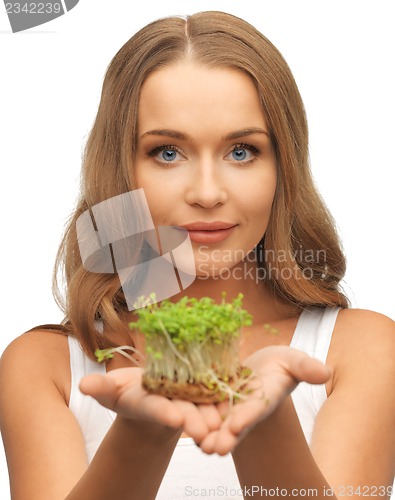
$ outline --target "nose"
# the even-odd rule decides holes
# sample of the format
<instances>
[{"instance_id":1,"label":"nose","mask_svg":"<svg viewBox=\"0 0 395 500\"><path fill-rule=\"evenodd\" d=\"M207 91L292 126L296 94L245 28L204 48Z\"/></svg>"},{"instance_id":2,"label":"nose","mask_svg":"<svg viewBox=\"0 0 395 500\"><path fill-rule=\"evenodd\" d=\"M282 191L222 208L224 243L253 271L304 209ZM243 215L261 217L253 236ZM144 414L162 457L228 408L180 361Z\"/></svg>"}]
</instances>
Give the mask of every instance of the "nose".
<instances>
[{"instance_id":1,"label":"nose","mask_svg":"<svg viewBox=\"0 0 395 500\"><path fill-rule=\"evenodd\" d=\"M189 185L186 194L186 200L189 205L198 205L204 208L212 208L224 204L228 198L228 192L226 186L226 178L224 178L225 172L222 172L220 166L214 160L207 159L195 164L189 181Z\"/></svg>"}]
</instances>

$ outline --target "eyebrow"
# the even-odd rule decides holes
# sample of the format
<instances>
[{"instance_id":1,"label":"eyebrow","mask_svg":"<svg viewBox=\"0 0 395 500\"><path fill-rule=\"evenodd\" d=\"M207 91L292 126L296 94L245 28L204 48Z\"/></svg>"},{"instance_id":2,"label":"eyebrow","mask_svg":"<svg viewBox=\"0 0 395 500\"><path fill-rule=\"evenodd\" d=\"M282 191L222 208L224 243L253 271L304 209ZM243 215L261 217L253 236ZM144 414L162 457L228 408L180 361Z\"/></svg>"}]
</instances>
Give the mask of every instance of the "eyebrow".
<instances>
[{"instance_id":1,"label":"eyebrow","mask_svg":"<svg viewBox=\"0 0 395 500\"><path fill-rule=\"evenodd\" d=\"M227 134L223 138L223 140L232 140L251 135L256 134L266 134L269 138L269 133L265 130L261 128L257 127L250 127L239 130L233 131ZM148 135L153 135L164 136L174 138L180 140L189 140L190 136L184 133L171 129L155 129L146 132L141 135L140 138L144 137Z\"/></svg>"}]
</instances>

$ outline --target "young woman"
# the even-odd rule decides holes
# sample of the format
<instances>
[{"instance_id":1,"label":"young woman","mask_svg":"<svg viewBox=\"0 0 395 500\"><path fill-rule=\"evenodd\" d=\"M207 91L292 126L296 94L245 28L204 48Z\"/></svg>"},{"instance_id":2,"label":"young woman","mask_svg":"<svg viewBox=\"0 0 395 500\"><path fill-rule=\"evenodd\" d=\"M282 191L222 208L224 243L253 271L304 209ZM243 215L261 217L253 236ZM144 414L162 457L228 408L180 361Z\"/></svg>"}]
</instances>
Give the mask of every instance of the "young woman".
<instances>
[{"instance_id":1,"label":"young woman","mask_svg":"<svg viewBox=\"0 0 395 500\"><path fill-rule=\"evenodd\" d=\"M64 267L67 289L64 325L39 327L19 337L5 351L1 360L1 426L9 469L13 500L102 499L171 499L207 496L238 498L253 496L390 497L395 459L394 380L395 332L393 320L374 312L350 309L338 285L345 272L345 262L330 214L315 189L308 166L307 127L303 104L288 66L274 46L248 23L227 14L209 11L184 18L166 18L150 24L130 39L115 56L107 71L97 117L86 148L81 197L62 244L58 260ZM230 299L243 292L245 308L253 315L253 324L243 329L239 359L256 374L257 388L246 400L229 408L229 403L199 405L148 394L141 387L142 369L117 354L105 367L95 362L94 349L127 344L143 350L142 338L127 326L133 318L118 273L93 273L82 261L75 224L81 215L104 201L138 189L143 191L155 226L185 227L190 237L197 276L192 285L171 298L209 296L218 302L224 290Z\"/></svg>"}]
</instances>

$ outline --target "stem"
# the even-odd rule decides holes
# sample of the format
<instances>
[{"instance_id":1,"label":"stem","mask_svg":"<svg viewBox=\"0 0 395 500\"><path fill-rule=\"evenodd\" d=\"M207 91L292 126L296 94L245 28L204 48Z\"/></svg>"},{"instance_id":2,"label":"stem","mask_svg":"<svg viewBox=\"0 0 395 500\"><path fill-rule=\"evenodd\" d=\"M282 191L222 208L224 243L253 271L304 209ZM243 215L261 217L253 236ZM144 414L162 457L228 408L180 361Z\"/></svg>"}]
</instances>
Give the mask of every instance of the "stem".
<instances>
[{"instance_id":1,"label":"stem","mask_svg":"<svg viewBox=\"0 0 395 500\"><path fill-rule=\"evenodd\" d=\"M135 359L124 351L129 350L133 352L143 359L145 359L145 355L135 348L131 346L124 346L120 346L113 348L104 349L95 351L95 354L99 362L101 362L112 358L113 353L118 353L125 357L133 363L139 367L141 367L140 362ZM100 355L103 355L102 359Z\"/></svg>"},{"instance_id":2,"label":"stem","mask_svg":"<svg viewBox=\"0 0 395 500\"><path fill-rule=\"evenodd\" d=\"M142 353L137 349L131 346L120 346L118 347L113 349L113 352L117 352L125 357L131 361L137 366L141 366L140 363L131 356L124 351L129 350L133 352L143 359L145 359L145 355Z\"/></svg>"},{"instance_id":3,"label":"stem","mask_svg":"<svg viewBox=\"0 0 395 500\"><path fill-rule=\"evenodd\" d=\"M183 362L190 368L191 368L191 364L188 359L182 356L174 345L163 323L159 318L158 321L159 322L162 329L162 331L168 343L170 348L178 359L179 359Z\"/></svg>"}]
</instances>

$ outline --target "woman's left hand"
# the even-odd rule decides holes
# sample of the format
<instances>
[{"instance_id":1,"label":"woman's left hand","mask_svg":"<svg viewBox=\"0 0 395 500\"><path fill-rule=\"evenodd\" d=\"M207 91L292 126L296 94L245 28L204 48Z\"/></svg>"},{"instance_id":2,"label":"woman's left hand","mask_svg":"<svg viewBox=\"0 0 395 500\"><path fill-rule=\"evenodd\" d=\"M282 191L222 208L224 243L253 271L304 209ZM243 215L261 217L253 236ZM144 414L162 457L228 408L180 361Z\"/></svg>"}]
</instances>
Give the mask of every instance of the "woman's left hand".
<instances>
[{"instance_id":1,"label":"woman's left hand","mask_svg":"<svg viewBox=\"0 0 395 500\"><path fill-rule=\"evenodd\" d=\"M250 391L245 398L232 405L227 401L219 404L218 408L224 419L220 428L208 434L198 445L206 453L216 453L223 455L231 451L237 444L255 425L268 417L296 387L298 383L303 381L313 384L323 384L330 378L331 370L319 361L298 350L284 346L270 346L257 351L244 360L243 365L249 367L255 375L247 386Z\"/></svg>"}]
</instances>

